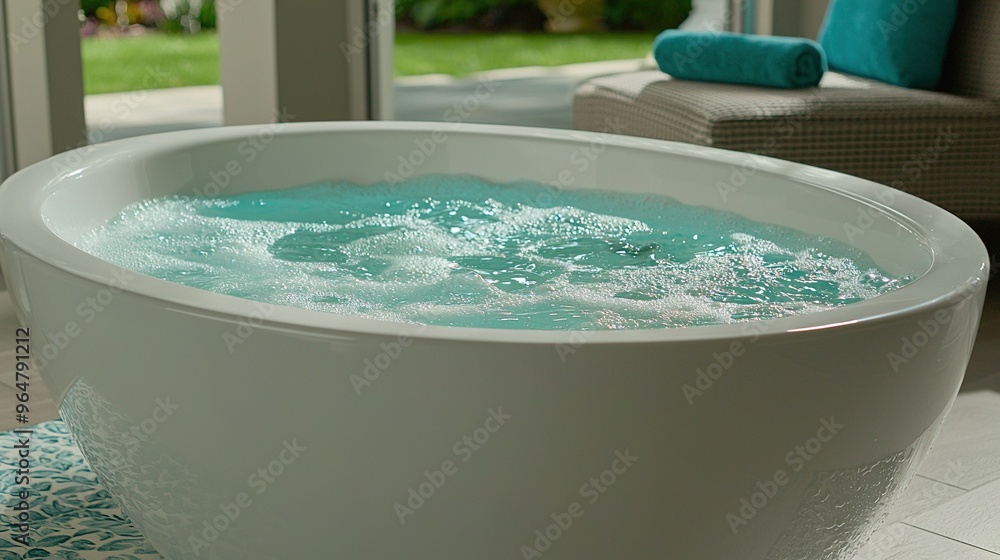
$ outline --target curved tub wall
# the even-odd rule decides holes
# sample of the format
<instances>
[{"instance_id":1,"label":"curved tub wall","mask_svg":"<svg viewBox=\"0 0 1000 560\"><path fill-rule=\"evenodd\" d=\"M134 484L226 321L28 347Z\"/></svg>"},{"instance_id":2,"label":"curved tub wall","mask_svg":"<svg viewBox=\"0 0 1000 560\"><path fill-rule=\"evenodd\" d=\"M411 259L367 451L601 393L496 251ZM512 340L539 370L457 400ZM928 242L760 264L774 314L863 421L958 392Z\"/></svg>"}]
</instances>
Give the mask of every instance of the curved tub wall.
<instances>
[{"instance_id":1,"label":"curved tub wall","mask_svg":"<svg viewBox=\"0 0 1000 560\"><path fill-rule=\"evenodd\" d=\"M822 549L819 559L846 559L875 527L925 452L962 380L982 306L984 270L970 272L969 284L929 305L860 322L790 330L785 322L757 322L735 327L731 337L618 343L579 333L565 341L503 339L501 332L448 339L418 325L387 325L383 333L346 329L331 315L325 328L283 322L283 310L233 299L237 314L199 309L200 291L186 291L183 302L110 289L104 278L84 279L36 259L5 238L3 264L18 312L27 320L38 348L72 322L82 327L47 363L43 373L94 470L144 534L168 558L306 558L328 553L331 545L346 558L524 558L524 547L545 547L538 534L551 533L544 558L560 559L673 557L771 559ZM128 200L197 188L210 161L226 161L238 152L232 141L146 161L109 163L130 166L136 183L102 181L99 167L81 173L73 186L45 199L45 218L65 239L115 213ZM846 219L863 206L793 186L768 210L766 192L790 181L758 172L726 202L713 191L693 192L687 200L752 215L820 204ZM281 176L272 164L286 157L314 165L326 150L298 139L276 143L234 178L228 189L272 188L331 178L336 161ZM931 252L915 237L895 251L882 242L917 227L904 218L876 213L858 244L871 243L881 265L927 270ZM577 184L651 189L670 178L702 173L712 162L658 166L643 180L607 184L612 163L650 170L649 158L609 149L596 165L576 175ZM467 170L462 160L475 151L471 141L444 144L419 171ZM412 144L416 132L387 147L361 134L344 144L345 157ZM446 460L457 470L419 501L409 495L443 469ZM477 173L493 180L513 179L520 172L489 159ZM809 229L844 234L843 222L811 220ZM112 297L97 313L80 315L81 301ZM262 488L256 470L276 464L281 472ZM905 296L885 298L885 312L907 308ZM481 430L489 438L472 450L462 439ZM538 163L538 151L511 145L525 161ZM574 511L569 527L550 527ZM576 150L549 139L568 157ZM251 502L233 510L243 493Z\"/></svg>"},{"instance_id":2,"label":"curved tub wall","mask_svg":"<svg viewBox=\"0 0 1000 560\"><path fill-rule=\"evenodd\" d=\"M230 354L224 338L239 332L240 322L123 293L45 369L46 380L66 382L70 392L61 409L94 468L139 527L164 554L182 559L191 549L178 534L196 535L247 486L255 464L264 467L292 440L308 448L279 481L212 543L212 550L244 549L247 558L278 558L309 554L309 536L320 532L348 553L429 558L473 554L485 542L496 543L497 558L511 556L574 501L583 503L580 486L612 464L617 450L639 457L617 484L597 501L547 556L554 558L603 558L616 553L648 558L650 542L672 542L679 556L764 558L772 547L788 551L816 542L812 534L790 541L785 528L806 522L800 512L816 507L808 491L827 478L857 481L872 500L883 500L901 482L916 453L950 403L963 374L979 311L973 300L942 308L949 318L913 359L894 372L885 343L912 336L935 315L888 321L881 325L798 333L793 337L761 337L642 348L584 344L568 350L551 345L473 343L420 339L417 326L403 354L366 386L351 380L399 343L398 337L324 333L263 324ZM445 460L459 461L451 447L499 407L513 418L402 526L392 507ZM103 287L73 279L29 258L19 267L28 288L53 299L32 314L32 332L52 332L74 318L70 303L93 295ZM788 471L790 482L734 535L727 517L779 470ZM786 455L815 436L825 420L845 426L795 473ZM873 528L872 519L847 516L833 520L842 538L825 558L840 558L837 552ZM734 342L745 348L724 373L700 394L685 392L712 363L727 363ZM134 433L157 407L157 399L169 399L179 410L142 439ZM289 539L278 541L259 531L261 523ZM892 462L895 470L866 469L864 465ZM195 488L183 481L191 472L200 478ZM836 488L859 497L849 483Z\"/></svg>"}]
</instances>

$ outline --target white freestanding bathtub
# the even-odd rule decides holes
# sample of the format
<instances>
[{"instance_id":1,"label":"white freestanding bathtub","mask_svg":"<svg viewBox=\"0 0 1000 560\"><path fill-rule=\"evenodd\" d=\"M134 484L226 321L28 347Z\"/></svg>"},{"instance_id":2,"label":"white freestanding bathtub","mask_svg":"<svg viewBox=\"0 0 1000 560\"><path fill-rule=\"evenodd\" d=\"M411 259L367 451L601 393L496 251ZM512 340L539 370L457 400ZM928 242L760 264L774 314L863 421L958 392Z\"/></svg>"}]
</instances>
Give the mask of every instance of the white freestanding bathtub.
<instances>
[{"instance_id":1,"label":"white freestanding bathtub","mask_svg":"<svg viewBox=\"0 0 1000 560\"><path fill-rule=\"evenodd\" d=\"M3 268L19 318L30 328L32 354L90 464L134 523L166 558L440 560L491 559L847 559L875 528L920 463L960 385L976 333L988 270L986 251L975 233L952 215L916 198L857 178L776 160L680 144L598 134L521 128L403 123L336 123L227 128L165 134L95 146L34 165L10 178L0 192ZM474 329L391 323L269 305L202 291L125 271L74 248L73 241L136 200L175 193L229 194L330 180L381 181L394 174L471 173L496 182L527 178L555 185L548 194L556 200L563 188L652 192L841 240L867 251L885 271L918 277L900 290L831 311L761 322L662 330L568 332Z\"/></svg>"}]
</instances>

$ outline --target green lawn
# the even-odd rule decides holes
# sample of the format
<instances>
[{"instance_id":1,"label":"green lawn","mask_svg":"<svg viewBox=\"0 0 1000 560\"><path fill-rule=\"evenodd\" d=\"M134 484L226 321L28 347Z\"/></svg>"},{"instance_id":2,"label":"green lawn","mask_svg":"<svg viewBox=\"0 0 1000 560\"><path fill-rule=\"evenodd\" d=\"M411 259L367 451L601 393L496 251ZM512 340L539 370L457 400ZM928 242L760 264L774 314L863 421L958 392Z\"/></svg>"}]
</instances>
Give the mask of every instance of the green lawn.
<instances>
[{"instance_id":1,"label":"green lawn","mask_svg":"<svg viewBox=\"0 0 1000 560\"><path fill-rule=\"evenodd\" d=\"M197 85L219 84L218 45L217 36L213 33L202 33L195 35L153 34L132 37L110 38L85 38L82 42L82 51L85 93L88 94Z\"/></svg>"},{"instance_id":2,"label":"green lawn","mask_svg":"<svg viewBox=\"0 0 1000 560\"><path fill-rule=\"evenodd\" d=\"M583 62L638 58L644 57L649 51L655 34L619 34L558 35L544 34L437 34L401 33L397 35L393 56L395 76L402 76L438 73L461 75L490 69L529 66L551 66Z\"/></svg>"},{"instance_id":3,"label":"green lawn","mask_svg":"<svg viewBox=\"0 0 1000 560\"><path fill-rule=\"evenodd\" d=\"M393 57L396 76L404 76L437 73L460 75L491 69L524 66L548 66L590 61L638 58L645 56L652 42L654 34L596 34L588 35L506 34L450 34L398 33ZM85 38L82 45L85 90L86 94L195 85L218 84L218 37L213 33L202 33L194 36L157 34L117 38Z\"/></svg>"}]
</instances>

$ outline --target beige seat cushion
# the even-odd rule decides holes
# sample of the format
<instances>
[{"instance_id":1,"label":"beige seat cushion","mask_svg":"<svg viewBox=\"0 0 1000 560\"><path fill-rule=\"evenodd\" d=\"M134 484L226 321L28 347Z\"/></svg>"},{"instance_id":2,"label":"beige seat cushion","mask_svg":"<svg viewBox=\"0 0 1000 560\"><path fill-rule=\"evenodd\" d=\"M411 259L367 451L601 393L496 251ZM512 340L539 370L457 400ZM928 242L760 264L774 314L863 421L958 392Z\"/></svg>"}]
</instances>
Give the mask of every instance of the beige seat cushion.
<instances>
[{"instance_id":1,"label":"beige seat cushion","mask_svg":"<svg viewBox=\"0 0 1000 560\"><path fill-rule=\"evenodd\" d=\"M686 142L772 156L856 175L905 190L940 205L968 219L1000 218L1000 190L995 189L1000 181L1000 102L903 88L831 72L816 89L786 90L676 80L656 70L595 78L578 87L574 101L574 128Z\"/></svg>"}]
</instances>

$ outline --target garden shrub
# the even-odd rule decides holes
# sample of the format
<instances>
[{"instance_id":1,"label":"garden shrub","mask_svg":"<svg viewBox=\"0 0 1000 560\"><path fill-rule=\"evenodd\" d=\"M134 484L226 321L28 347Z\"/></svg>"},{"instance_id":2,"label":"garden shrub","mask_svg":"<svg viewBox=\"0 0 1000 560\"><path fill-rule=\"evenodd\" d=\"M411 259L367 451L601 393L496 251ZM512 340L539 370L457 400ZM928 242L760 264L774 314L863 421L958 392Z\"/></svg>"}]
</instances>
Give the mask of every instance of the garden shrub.
<instances>
[{"instance_id":1,"label":"garden shrub","mask_svg":"<svg viewBox=\"0 0 1000 560\"><path fill-rule=\"evenodd\" d=\"M537 0L397 0L396 5L397 19L411 22L419 28L428 29L452 26L466 26L484 18L488 13L537 8ZM610 30L658 31L679 26L688 16L692 9L692 0L604 0L604 22ZM580 0L565 0L570 3Z\"/></svg>"},{"instance_id":2,"label":"garden shrub","mask_svg":"<svg viewBox=\"0 0 1000 560\"><path fill-rule=\"evenodd\" d=\"M397 0L396 9L397 18L410 21L419 28L428 29L450 26L461 26L475 23L491 16L496 17L498 13L522 10L541 12L537 7L537 0Z\"/></svg>"},{"instance_id":3,"label":"garden shrub","mask_svg":"<svg viewBox=\"0 0 1000 560\"><path fill-rule=\"evenodd\" d=\"M95 17L97 13L98 9L112 7L114 3L114 0L81 0L81 9L86 17Z\"/></svg>"},{"instance_id":4,"label":"garden shrub","mask_svg":"<svg viewBox=\"0 0 1000 560\"><path fill-rule=\"evenodd\" d=\"M604 19L607 26L612 29L629 30L656 31L678 27L688 16L692 9L692 0L605 0Z\"/></svg>"},{"instance_id":5,"label":"garden shrub","mask_svg":"<svg viewBox=\"0 0 1000 560\"><path fill-rule=\"evenodd\" d=\"M216 12L214 0L204 0L199 10L198 19L201 29L215 29L217 25L216 22Z\"/></svg>"}]
</instances>

